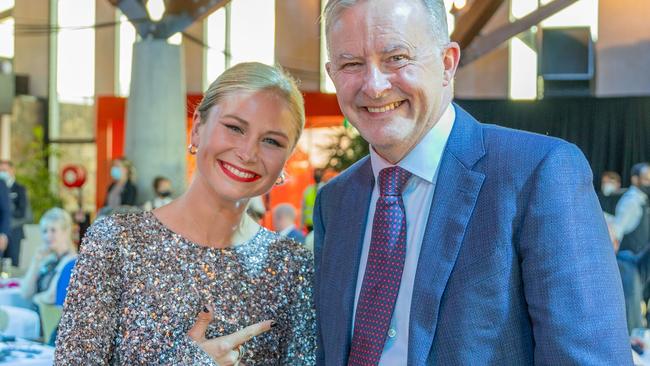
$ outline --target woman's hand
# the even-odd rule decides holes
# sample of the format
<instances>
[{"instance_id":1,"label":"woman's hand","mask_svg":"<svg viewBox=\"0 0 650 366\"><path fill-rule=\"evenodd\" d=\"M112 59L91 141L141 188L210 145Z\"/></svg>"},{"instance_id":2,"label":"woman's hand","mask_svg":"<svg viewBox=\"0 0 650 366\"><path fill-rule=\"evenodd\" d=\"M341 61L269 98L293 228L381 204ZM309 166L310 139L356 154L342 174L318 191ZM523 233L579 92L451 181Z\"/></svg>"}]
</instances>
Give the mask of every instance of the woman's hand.
<instances>
[{"instance_id":1,"label":"woman's hand","mask_svg":"<svg viewBox=\"0 0 650 366\"><path fill-rule=\"evenodd\" d=\"M242 365L239 361L243 355L244 351L245 343L252 338L269 330L273 327L275 321L269 320L251 325L234 333L213 339L206 339L205 334L208 326L212 319L213 312L204 307L204 311L199 314L195 323L192 328L188 331L188 336L193 340L209 355L216 361L219 366Z\"/></svg>"}]
</instances>

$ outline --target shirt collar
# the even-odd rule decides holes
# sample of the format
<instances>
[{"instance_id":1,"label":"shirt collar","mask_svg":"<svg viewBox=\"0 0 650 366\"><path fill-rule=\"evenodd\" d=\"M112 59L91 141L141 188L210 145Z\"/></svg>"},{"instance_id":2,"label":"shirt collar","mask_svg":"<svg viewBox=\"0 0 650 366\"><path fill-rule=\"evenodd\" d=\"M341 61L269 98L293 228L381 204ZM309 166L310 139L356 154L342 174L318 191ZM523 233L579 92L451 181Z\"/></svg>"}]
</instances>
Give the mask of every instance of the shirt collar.
<instances>
[{"instance_id":1,"label":"shirt collar","mask_svg":"<svg viewBox=\"0 0 650 366\"><path fill-rule=\"evenodd\" d=\"M433 184L436 173L446 144L454 124L456 114L452 103L450 103L443 114L438 121L427 133L422 139L397 165L424 180ZM384 159L371 147L370 153L371 165L376 182L377 181L380 170L394 165Z\"/></svg>"}]
</instances>

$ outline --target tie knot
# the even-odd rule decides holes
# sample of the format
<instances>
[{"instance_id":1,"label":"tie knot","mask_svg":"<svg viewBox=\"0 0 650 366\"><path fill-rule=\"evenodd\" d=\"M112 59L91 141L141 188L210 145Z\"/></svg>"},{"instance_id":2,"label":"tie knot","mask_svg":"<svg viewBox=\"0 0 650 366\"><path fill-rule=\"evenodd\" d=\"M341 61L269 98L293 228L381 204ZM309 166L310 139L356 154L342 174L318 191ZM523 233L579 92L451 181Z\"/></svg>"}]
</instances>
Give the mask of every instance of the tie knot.
<instances>
[{"instance_id":1,"label":"tie knot","mask_svg":"<svg viewBox=\"0 0 650 366\"><path fill-rule=\"evenodd\" d=\"M398 166L391 167L382 169L379 173L379 180L380 196L396 196L401 195L402 190L404 186L412 174L406 170Z\"/></svg>"}]
</instances>

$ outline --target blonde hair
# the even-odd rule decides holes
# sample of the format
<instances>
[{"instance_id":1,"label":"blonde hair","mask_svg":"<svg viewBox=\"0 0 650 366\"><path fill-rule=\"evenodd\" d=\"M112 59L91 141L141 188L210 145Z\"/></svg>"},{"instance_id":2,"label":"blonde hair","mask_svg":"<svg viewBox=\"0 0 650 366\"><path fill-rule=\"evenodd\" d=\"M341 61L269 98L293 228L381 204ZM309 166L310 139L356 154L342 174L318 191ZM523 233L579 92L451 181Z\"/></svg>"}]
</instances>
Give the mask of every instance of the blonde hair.
<instances>
[{"instance_id":1,"label":"blonde hair","mask_svg":"<svg viewBox=\"0 0 650 366\"><path fill-rule=\"evenodd\" d=\"M59 223L62 229L71 231L72 227L72 219L70 214L66 211L59 207L55 207L46 211L42 216L39 222L40 229L45 229L46 225L50 223Z\"/></svg>"},{"instance_id":2,"label":"blonde hair","mask_svg":"<svg viewBox=\"0 0 650 366\"><path fill-rule=\"evenodd\" d=\"M443 0L418 0L423 4L426 9L433 36L435 37L439 46L450 42L447 20L447 12ZM321 18L325 23L325 28L326 36L328 36L332 25L340 16L343 11L356 5L364 1L371 1L369 0L328 0L322 14ZM329 40L326 44L329 51Z\"/></svg>"},{"instance_id":3,"label":"blonde hair","mask_svg":"<svg viewBox=\"0 0 650 366\"><path fill-rule=\"evenodd\" d=\"M294 148L302 132L305 122L304 99L294 79L279 67L275 67L256 62L247 62L238 64L224 71L209 87L197 108L201 124L207 121L210 109L220 103L225 97L242 92L252 93L266 90L274 92L284 100L293 118L297 134L293 143Z\"/></svg>"}]
</instances>

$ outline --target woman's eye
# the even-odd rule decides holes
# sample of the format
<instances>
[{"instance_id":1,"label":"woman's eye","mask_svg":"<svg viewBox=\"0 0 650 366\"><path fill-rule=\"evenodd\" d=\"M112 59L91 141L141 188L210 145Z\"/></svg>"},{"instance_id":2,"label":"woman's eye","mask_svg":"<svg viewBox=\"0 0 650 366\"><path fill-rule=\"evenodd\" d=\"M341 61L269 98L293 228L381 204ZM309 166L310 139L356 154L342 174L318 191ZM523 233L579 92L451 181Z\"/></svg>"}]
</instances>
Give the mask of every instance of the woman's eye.
<instances>
[{"instance_id":1,"label":"woman's eye","mask_svg":"<svg viewBox=\"0 0 650 366\"><path fill-rule=\"evenodd\" d=\"M278 147L283 147L283 145L278 141L272 138L265 138L263 141L268 144Z\"/></svg>"},{"instance_id":2,"label":"woman's eye","mask_svg":"<svg viewBox=\"0 0 650 366\"><path fill-rule=\"evenodd\" d=\"M234 125L230 125L226 124L225 126L232 131L239 133L243 133L245 131L238 126Z\"/></svg>"}]
</instances>

